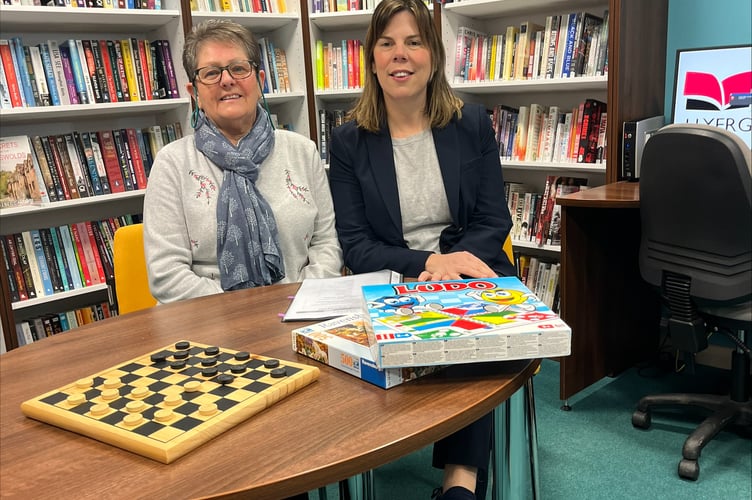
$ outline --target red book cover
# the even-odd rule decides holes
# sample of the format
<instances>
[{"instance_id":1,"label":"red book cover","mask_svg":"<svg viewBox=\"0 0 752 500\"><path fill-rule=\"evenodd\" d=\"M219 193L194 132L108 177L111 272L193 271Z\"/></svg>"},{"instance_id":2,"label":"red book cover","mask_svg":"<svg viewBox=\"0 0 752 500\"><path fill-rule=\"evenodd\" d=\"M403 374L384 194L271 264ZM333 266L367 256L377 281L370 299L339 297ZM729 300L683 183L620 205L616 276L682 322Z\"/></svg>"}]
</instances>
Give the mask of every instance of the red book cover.
<instances>
[{"instance_id":1,"label":"red book cover","mask_svg":"<svg viewBox=\"0 0 752 500\"><path fill-rule=\"evenodd\" d=\"M127 76L125 72L125 68L122 56L120 44L116 41L112 40L107 40L107 44L110 58L113 69L113 76L119 81L119 85L121 92L122 101L130 101L129 86L128 88Z\"/></svg>"},{"instance_id":2,"label":"red book cover","mask_svg":"<svg viewBox=\"0 0 752 500\"><path fill-rule=\"evenodd\" d=\"M135 182L137 189L145 189L147 184L147 178L143 161L137 139L135 129L129 128L124 130L126 138L127 136L128 148L130 152L133 164L135 176Z\"/></svg>"},{"instance_id":3,"label":"red book cover","mask_svg":"<svg viewBox=\"0 0 752 500\"><path fill-rule=\"evenodd\" d=\"M98 138L107 175L110 184L110 188L112 193L122 192L126 191L119 161L118 154L111 131L107 130L96 132Z\"/></svg>"},{"instance_id":4,"label":"red book cover","mask_svg":"<svg viewBox=\"0 0 752 500\"><path fill-rule=\"evenodd\" d=\"M21 98L21 90L19 86L19 81L15 72L11 50L8 40L0 40L0 57L2 60L2 64L8 85L8 89L13 107L23 107L23 102Z\"/></svg>"},{"instance_id":5,"label":"red book cover","mask_svg":"<svg viewBox=\"0 0 752 500\"><path fill-rule=\"evenodd\" d=\"M82 223L86 229L95 265L100 283L107 283L107 275L105 268L104 261L106 257L103 256L100 251L100 247L91 221Z\"/></svg>"},{"instance_id":6,"label":"red book cover","mask_svg":"<svg viewBox=\"0 0 752 500\"><path fill-rule=\"evenodd\" d=\"M94 252L94 244L89 235L89 229L85 223L81 222L72 225L72 227L76 227L82 247L84 258L89 272L89 276L92 284L98 284L103 283L102 276L99 272L96 256Z\"/></svg>"},{"instance_id":7,"label":"red book cover","mask_svg":"<svg viewBox=\"0 0 752 500\"><path fill-rule=\"evenodd\" d=\"M141 73L144 86L145 96L145 100L152 100L153 98L151 79L152 74L146 49L146 40L140 39L136 40L139 53L139 60L142 69Z\"/></svg>"},{"instance_id":8,"label":"red book cover","mask_svg":"<svg viewBox=\"0 0 752 500\"><path fill-rule=\"evenodd\" d=\"M76 250L83 277L84 286L91 286L93 283L92 278L87 259L83 241L80 232L80 223L78 224L70 224L70 228L74 243L76 247Z\"/></svg>"}]
</instances>

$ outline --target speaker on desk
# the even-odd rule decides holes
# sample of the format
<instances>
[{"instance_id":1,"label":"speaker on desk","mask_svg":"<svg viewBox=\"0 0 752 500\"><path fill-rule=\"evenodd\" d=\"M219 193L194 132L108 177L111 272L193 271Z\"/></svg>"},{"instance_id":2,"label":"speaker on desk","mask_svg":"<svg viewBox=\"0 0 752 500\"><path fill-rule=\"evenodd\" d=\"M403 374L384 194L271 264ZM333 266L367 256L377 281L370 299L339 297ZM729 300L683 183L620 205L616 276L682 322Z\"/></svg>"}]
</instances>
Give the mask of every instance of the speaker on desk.
<instances>
[{"instance_id":1,"label":"speaker on desk","mask_svg":"<svg viewBox=\"0 0 752 500\"><path fill-rule=\"evenodd\" d=\"M644 145L652 134L664 125L664 116L656 116L644 119L624 122L623 127L622 157L621 168L621 179L632 181L638 181L640 174L640 167Z\"/></svg>"}]
</instances>

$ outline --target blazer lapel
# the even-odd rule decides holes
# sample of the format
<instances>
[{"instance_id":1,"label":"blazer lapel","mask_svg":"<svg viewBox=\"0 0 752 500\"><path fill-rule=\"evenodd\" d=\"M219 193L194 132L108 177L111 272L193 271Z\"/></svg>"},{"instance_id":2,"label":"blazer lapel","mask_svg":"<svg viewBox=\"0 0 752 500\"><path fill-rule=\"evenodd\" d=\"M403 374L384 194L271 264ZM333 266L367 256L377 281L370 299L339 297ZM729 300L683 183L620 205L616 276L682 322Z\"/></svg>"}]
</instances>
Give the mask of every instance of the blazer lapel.
<instances>
[{"instance_id":1,"label":"blazer lapel","mask_svg":"<svg viewBox=\"0 0 752 500\"><path fill-rule=\"evenodd\" d=\"M455 121L451 121L447 126L442 129L433 129L433 136L442 175L450 212L454 221L458 222L459 212L460 168L460 146L457 133Z\"/></svg>"},{"instance_id":2,"label":"blazer lapel","mask_svg":"<svg viewBox=\"0 0 752 500\"><path fill-rule=\"evenodd\" d=\"M395 166L391 140L387 129L382 129L378 134L369 133L365 136L368 150L369 164L376 188L380 194L386 207L391 221L400 235L402 235L402 226Z\"/></svg>"}]
</instances>

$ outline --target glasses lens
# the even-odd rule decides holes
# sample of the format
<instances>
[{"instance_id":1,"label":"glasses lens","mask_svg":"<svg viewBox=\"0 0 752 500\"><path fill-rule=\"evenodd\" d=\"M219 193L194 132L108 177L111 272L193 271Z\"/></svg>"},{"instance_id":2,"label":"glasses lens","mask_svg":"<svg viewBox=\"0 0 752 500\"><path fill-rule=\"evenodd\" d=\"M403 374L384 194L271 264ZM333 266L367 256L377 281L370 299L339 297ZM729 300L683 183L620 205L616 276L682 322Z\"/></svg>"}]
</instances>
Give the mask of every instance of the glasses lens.
<instances>
[{"instance_id":1,"label":"glasses lens","mask_svg":"<svg viewBox=\"0 0 752 500\"><path fill-rule=\"evenodd\" d=\"M226 69L231 76L236 79L243 79L247 78L252 74L253 68L252 64L246 60L241 62L236 62L223 67L209 66L201 68L197 71L197 75L200 81L206 84L211 84L219 82L221 80L222 72Z\"/></svg>"},{"instance_id":2,"label":"glasses lens","mask_svg":"<svg viewBox=\"0 0 752 500\"><path fill-rule=\"evenodd\" d=\"M228 70L233 77L233 78L240 79L246 78L250 76L252 71L252 65L248 62L240 62L229 65Z\"/></svg>"}]
</instances>

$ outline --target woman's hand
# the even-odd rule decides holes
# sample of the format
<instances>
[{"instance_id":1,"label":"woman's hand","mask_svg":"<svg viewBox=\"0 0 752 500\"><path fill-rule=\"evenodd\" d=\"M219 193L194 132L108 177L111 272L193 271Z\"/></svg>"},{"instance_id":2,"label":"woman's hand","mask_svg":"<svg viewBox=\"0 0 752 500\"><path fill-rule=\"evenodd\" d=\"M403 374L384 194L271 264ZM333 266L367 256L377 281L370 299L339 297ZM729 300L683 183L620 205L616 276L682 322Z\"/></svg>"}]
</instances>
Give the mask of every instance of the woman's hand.
<instances>
[{"instance_id":1,"label":"woman's hand","mask_svg":"<svg viewBox=\"0 0 752 500\"><path fill-rule=\"evenodd\" d=\"M418 281L436 281L462 279L462 276L473 278L494 278L498 275L481 260L474 255L466 251L462 251L445 254L433 254L426 259L425 269L418 277Z\"/></svg>"}]
</instances>

